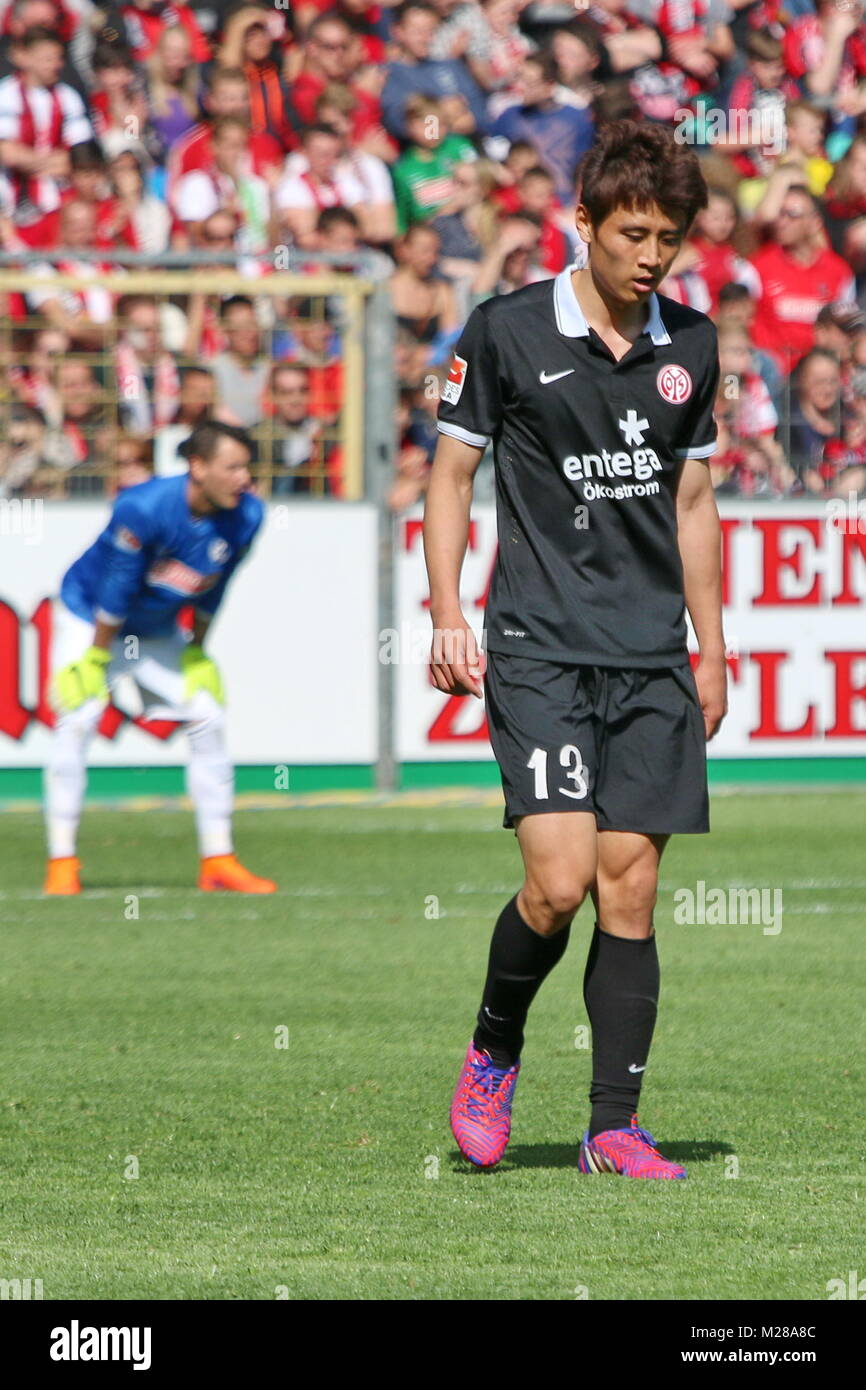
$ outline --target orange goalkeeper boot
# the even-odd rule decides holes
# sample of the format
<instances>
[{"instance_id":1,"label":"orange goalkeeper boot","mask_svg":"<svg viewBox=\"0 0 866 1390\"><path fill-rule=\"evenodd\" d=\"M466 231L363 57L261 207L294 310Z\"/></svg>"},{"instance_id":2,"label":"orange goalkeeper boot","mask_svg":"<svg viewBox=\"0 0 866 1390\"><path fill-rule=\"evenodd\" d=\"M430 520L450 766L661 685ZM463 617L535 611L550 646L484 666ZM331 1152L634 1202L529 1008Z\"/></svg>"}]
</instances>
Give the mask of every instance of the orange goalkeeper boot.
<instances>
[{"instance_id":1,"label":"orange goalkeeper boot","mask_svg":"<svg viewBox=\"0 0 866 1390\"><path fill-rule=\"evenodd\" d=\"M276 883L265 878L255 876L240 863L234 853L201 858L198 885L200 890L209 892L223 890L246 893L261 894L274 893L277 889Z\"/></svg>"},{"instance_id":2,"label":"orange goalkeeper boot","mask_svg":"<svg viewBox=\"0 0 866 1390\"><path fill-rule=\"evenodd\" d=\"M80 865L79 859L75 856L51 858L47 862L46 875L42 891L46 895L71 895L78 894L82 891L79 877Z\"/></svg>"}]
</instances>

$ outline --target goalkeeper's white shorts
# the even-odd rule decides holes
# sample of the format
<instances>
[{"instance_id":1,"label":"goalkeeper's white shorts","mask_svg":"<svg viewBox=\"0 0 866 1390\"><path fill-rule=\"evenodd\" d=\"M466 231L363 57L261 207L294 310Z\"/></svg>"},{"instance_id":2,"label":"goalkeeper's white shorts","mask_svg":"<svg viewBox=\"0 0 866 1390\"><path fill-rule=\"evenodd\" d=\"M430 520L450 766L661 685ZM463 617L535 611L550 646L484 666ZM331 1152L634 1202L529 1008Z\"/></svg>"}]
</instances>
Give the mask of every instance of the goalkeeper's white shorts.
<instances>
[{"instance_id":1,"label":"goalkeeper's white shorts","mask_svg":"<svg viewBox=\"0 0 866 1390\"><path fill-rule=\"evenodd\" d=\"M169 637L117 636L112 644L110 661L106 675L112 702L131 718L165 719L183 722L201 717L200 701L184 702L181 657L188 641L179 629ZM81 655L93 642L95 624L76 615L58 597L53 602L50 665L50 677ZM100 710L100 701L90 700L81 709L85 720Z\"/></svg>"}]
</instances>

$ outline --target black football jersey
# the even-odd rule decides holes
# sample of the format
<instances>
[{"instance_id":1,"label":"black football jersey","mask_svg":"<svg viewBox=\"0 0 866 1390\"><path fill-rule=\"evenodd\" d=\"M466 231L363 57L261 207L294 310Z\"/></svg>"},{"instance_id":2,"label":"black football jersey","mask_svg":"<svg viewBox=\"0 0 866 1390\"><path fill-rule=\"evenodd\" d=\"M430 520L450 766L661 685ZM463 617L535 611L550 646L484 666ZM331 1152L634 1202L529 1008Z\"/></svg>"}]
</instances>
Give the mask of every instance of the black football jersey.
<instances>
[{"instance_id":1,"label":"black football jersey","mask_svg":"<svg viewBox=\"0 0 866 1390\"><path fill-rule=\"evenodd\" d=\"M676 666L688 662L682 567L678 548L675 491L683 459L706 459L715 451L717 431L713 412L720 374L715 326L705 315L659 294L650 296L647 326L620 362L587 323L576 297L570 266L557 277L484 302L472 311L457 345L438 411L438 430L478 447L494 442L499 547L485 617L485 645L489 649L588 664L646 668Z\"/></svg>"}]
</instances>

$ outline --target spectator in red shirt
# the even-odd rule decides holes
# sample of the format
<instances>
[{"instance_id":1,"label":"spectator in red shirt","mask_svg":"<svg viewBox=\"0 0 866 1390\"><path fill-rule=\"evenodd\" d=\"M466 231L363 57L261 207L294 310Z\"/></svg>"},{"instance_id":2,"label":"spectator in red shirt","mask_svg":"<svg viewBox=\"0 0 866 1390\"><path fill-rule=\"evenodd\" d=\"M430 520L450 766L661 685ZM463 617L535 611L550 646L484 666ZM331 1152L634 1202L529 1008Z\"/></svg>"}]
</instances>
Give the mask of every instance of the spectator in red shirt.
<instances>
[{"instance_id":1,"label":"spectator in red shirt","mask_svg":"<svg viewBox=\"0 0 866 1390\"><path fill-rule=\"evenodd\" d=\"M556 275L568 264L572 263L575 248L554 215L557 207L553 179L549 171L539 165L535 165L523 174L518 185L521 202L521 210L536 214L540 220L541 234L539 245L539 257L541 266L552 275Z\"/></svg>"},{"instance_id":2,"label":"spectator in red shirt","mask_svg":"<svg viewBox=\"0 0 866 1390\"><path fill-rule=\"evenodd\" d=\"M380 101L354 81L360 52L348 23L331 9L313 20L305 37L303 66L292 84L292 100L297 114L306 125L317 121L316 103L327 85L343 84L355 99L350 135L351 143L392 162L398 152L396 143L389 137L382 126Z\"/></svg>"},{"instance_id":3,"label":"spectator in red shirt","mask_svg":"<svg viewBox=\"0 0 866 1390\"><path fill-rule=\"evenodd\" d=\"M60 194L60 207L72 200L78 200L93 205L96 212L96 246L113 245L113 207L107 175L106 163L100 147L94 140L82 142L71 149L69 157L69 185ZM60 208L42 216L37 222L17 228L20 238L30 247L46 250L57 246L60 234Z\"/></svg>"},{"instance_id":4,"label":"spectator in red shirt","mask_svg":"<svg viewBox=\"0 0 866 1390\"><path fill-rule=\"evenodd\" d=\"M297 12L300 30L306 32L319 16L326 12L333 16L338 15L349 24L359 49L361 63L368 65L384 65L387 55L386 44L378 28L382 24L383 7L368 0L309 0L300 5Z\"/></svg>"},{"instance_id":5,"label":"spectator in red shirt","mask_svg":"<svg viewBox=\"0 0 866 1390\"><path fill-rule=\"evenodd\" d=\"M774 228L774 239L751 259L761 278L761 289L753 331L754 343L774 355L785 372L789 373L813 345L815 320L821 307L833 301L849 301L854 299L854 280L849 266L827 246L824 228L816 201L804 185L793 185L785 192Z\"/></svg>"},{"instance_id":6,"label":"spectator in red shirt","mask_svg":"<svg viewBox=\"0 0 866 1390\"><path fill-rule=\"evenodd\" d=\"M734 282L744 284L754 296L759 292L760 282L753 266L737 254L733 241L737 226L738 214L736 202L732 195L720 188L709 188L707 207L697 214L694 233L689 239L691 248L698 254L693 267L701 276L707 288L711 303L709 313L717 313L719 292L724 285Z\"/></svg>"},{"instance_id":7,"label":"spectator in red shirt","mask_svg":"<svg viewBox=\"0 0 866 1390\"><path fill-rule=\"evenodd\" d=\"M196 63L206 62L211 56L209 44L199 27L193 12L183 0L133 0L120 6L124 21L127 41L136 62L143 62L154 52L165 28L171 25L179 25L187 32L191 45L191 60Z\"/></svg>"}]
</instances>

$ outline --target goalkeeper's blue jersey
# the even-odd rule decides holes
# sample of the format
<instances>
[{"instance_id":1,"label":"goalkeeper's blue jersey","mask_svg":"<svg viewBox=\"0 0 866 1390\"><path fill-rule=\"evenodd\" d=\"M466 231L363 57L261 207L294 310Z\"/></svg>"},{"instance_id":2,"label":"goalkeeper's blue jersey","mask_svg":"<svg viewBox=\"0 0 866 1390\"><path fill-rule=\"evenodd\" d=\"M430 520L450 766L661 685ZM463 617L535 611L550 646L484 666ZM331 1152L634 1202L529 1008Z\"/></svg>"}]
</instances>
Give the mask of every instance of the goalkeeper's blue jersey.
<instances>
[{"instance_id":1,"label":"goalkeeper's blue jersey","mask_svg":"<svg viewBox=\"0 0 866 1390\"><path fill-rule=\"evenodd\" d=\"M64 575L59 596L73 613L90 621L120 622L122 635L165 636L174 630L179 610L191 604L199 612L212 616L219 606L232 573L252 543L264 517L264 504L251 493L244 493L236 509L223 509L204 517L191 513L187 499L188 473L154 479L122 491L117 498L108 524L93 545L76 560Z\"/></svg>"}]
</instances>

